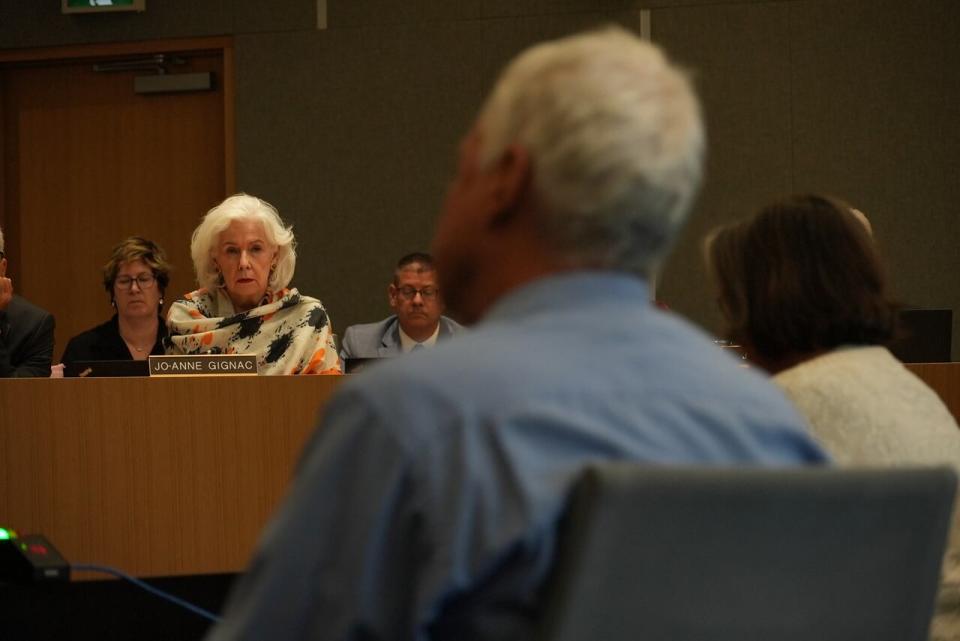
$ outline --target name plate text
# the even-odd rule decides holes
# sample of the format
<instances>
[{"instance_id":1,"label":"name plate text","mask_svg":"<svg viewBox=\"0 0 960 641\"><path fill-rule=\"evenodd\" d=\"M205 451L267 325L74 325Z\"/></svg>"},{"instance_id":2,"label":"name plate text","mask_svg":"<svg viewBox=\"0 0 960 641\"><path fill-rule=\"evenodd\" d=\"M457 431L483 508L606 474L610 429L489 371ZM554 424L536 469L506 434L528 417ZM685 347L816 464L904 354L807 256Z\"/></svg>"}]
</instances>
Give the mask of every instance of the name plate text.
<instances>
[{"instance_id":1,"label":"name plate text","mask_svg":"<svg viewBox=\"0 0 960 641\"><path fill-rule=\"evenodd\" d=\"M255 354L206 354L202 355L172 355L149 356L149 376L189 376L212 375L258 375L257 358Z\"/></svg>"}]
</instances>

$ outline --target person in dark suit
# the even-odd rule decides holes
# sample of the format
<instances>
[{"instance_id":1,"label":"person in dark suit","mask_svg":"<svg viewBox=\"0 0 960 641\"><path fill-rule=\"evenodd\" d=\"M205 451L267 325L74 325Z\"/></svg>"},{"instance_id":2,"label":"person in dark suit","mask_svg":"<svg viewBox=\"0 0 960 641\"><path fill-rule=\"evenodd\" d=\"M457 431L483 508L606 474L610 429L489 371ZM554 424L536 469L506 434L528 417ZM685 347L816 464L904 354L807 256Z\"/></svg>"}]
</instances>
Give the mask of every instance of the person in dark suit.
<instances>
[{"instance_id":1,"label":"person in dark suit","mask_svg":"<svg viewBox=\"0 0 960 641\"><path fill-rule=\"evenodd\" d=\"M347 328L342 342L341 358L373 358L397 356L415 349L430 347L462 331L463 327L455 321L442 315L445 307L437 281L437 273L431 256L426 253L418 252L406 255L399 260L395 269L393 280L388 287L388 302L394 314L379 322L354 325Z\"/></svg>"},{"instance_id":2,"label":"person in dark suit","mask_svg":"<svg viewBox=\"0 0 960 641\"><path fill-rule=\"evenodd\" d=\"M51 314L14 293L12 280L6 274L7 264L2 230L0 230L0 378L19 377L49 377L52 359L55 321Z\"/></svg>"},{"instance_id":3,"label":"person in dark suit","mask_svg":"<svg viewBox=\"0 0 960 641\"><path fill-rule=\"evenodd\" d=\"M152 241L136 236L123 240L113 248L110 258L103 268L103 284L115 311L111 319L70 339L62 357L64 365L80 361L127 360L145 360L150 354L164 354L163 340L167 334L165 324L158 314L162 308L165 289L169 281L170 266L162 248Z\"/></svg>"}]
</instances>

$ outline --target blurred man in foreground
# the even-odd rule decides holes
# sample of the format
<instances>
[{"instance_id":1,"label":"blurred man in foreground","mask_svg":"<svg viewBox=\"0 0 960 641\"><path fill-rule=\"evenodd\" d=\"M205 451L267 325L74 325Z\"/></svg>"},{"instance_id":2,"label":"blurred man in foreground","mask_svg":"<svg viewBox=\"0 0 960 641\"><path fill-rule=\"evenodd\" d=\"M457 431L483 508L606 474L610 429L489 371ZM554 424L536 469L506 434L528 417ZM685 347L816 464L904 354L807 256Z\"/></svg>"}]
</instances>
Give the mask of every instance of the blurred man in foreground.
<instances>
[{"instance_id":1,"label":"blurred man in foreground","mask_svg":"<svg viewBox=\"0 0 960 641\"><path fill-rule=\"evenodd\" d=\"M699 331L650 305L645 279L662 259L686 216L700 181L704 134L697 102L688 80L655 47L618 28L548 42L525 51L506 68L461 146L458 172L449 189L433 247L447 304L477 328L435 349L380 366L344 384L330 404L303 456L292 491L264 535L252 566L231 597L224 620L210 639L404 639L508 640L530 638L555 547L555 528L573 482L588 463L616 459L656 464L795 465L824 460L783 396L760 376L743 370Z\"/></svg>"}]
</instances>

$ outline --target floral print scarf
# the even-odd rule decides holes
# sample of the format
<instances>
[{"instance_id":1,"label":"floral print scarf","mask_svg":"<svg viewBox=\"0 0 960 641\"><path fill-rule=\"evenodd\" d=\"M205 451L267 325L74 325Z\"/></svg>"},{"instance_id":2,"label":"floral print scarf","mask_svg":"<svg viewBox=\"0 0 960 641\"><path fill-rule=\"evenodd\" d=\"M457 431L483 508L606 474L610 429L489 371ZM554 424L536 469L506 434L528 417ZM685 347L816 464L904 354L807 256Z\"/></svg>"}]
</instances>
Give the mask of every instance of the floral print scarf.
<instances>
[{"instance_id":1,"label":"floral print scarf","mask_svg":"<svg viewBox=\"0 0 960 641\"><path fill-rule=\"evenodd\" d=\"M215 354L256 353L260 375L341 374L341 364L334 344L332 331L326 311L318 299L301 295L294 287L267 294L259 306L245 312L235 313L229 298L222 289L211 292L205 288L187 294L171 305L167 320L169 335L165 342L167 354Z\"/></svg>"}]
</instances>

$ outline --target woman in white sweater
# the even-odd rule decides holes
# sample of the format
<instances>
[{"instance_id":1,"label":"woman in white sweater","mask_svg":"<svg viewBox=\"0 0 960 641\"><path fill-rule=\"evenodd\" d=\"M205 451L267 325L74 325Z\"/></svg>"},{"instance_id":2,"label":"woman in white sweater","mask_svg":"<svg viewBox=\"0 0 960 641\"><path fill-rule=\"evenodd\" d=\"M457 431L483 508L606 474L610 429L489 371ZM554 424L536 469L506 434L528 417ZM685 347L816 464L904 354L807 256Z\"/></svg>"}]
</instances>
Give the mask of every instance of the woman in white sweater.
<instances>
[{"instance_id":1,"label":"woman in white sweater","mask_svg":"<svg viewBox=\"0 0 960 641\"><path fill-rule=\"evenodd\" d=\"M860 214L841 201L821 196L796 196L764 208L751 219L713 231L705 245L708 268L717 290L730 339L743 345L750 361L768 371L806 418L814 435L840 464L875 466L948 464L960 470L960 428L937 394L907 369L883 346L894 336L896 312L887 297L884 273L868 226ZM960 530L955 526L933 639L959 639L960 583Z\"/></svg>"}]
</instances>

